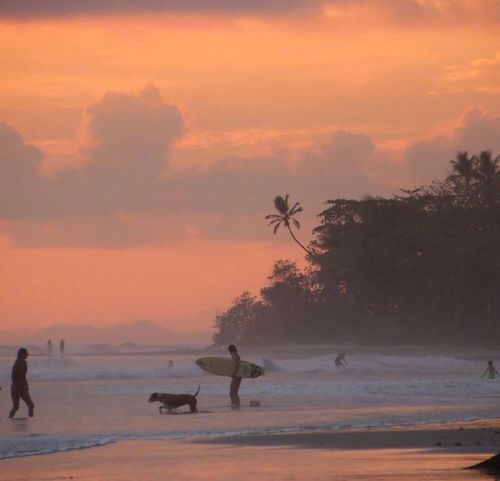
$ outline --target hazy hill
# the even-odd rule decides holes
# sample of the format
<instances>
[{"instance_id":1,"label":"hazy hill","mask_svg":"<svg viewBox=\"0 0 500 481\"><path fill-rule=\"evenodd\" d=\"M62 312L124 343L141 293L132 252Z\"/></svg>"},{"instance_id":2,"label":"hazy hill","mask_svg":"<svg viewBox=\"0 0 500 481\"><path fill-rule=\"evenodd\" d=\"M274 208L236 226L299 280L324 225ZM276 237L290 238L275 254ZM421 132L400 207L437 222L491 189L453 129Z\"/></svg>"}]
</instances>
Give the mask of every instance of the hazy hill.
<instances>
[{"instance_id":1,"label":"hazy hill","mask_svg":"<svg viewBox=\"0 0 500 481\"><path fill-rule=\"evenodd\" d=\"M211 331L178 332L169 330L154 322L145 320L128 323L119 323L107 326L75 325L58 324L49 326L31 334L14 333L5 331L0 333L1 342L8 343L21 341L44 345L51 338L56 351L60 338L64 338L66 344L121 344L129 341L138 344L166 345L173 344L193 344L206 345L210 343Z\"/></svg>"}]
</instances>

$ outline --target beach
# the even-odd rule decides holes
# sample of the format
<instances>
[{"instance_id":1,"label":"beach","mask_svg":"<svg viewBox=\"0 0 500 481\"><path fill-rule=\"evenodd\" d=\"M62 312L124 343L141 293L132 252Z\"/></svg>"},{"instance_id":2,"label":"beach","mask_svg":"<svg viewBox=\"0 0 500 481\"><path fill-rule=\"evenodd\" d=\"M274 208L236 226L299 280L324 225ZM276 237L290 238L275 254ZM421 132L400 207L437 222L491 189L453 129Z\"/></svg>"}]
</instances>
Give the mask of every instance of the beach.
<instances>
[{"instance_id":1,"label":"beach","mask_svg":"<svg viewBox=\"0 0 500 481\"><path fill-rule=\"evenodd\" d=\"M500 381L480 378L484 368L484 355L473 349L448 352L438 348L372 349L348 349L348 366L336 368L332 348L277 348L244 349L244 358L265 367L265 375L254 379L244 379L240 390L241 410L231 410L229 402L229 378L207 374L198 368L194 361L206 351L147 352L74 353L62 361L33 355L29 360L30 391L36 406L34 418L28 418L24 404L13 421L7 418L10 407L8 377L12 359L7 356L0 358L0 380L4 388L0 397L0 481L39 480L155 480L159 479L220 481L239 479L253 481L307 479L430 480L485 479L483 473L461 470L500 451ZM172 415L159 413L159 404L148 400L151 392L196 393L199 385L198 414L191 414L185 405Z\"/></svg>"},{"instance_id":2,"label":"beach","mask_svg":"<svg viewBox=\"0 0 500 481\"><path fill-rule=\"evenodd\" d=\"M103 447L22 458L7 459L0 462L0 481L55 481L72 479L82 481L127 481L138 480L151 481L160 479L179 480L227 481L237 479L251 480L351 480L360 479L371 480L480 480L495 479L488 473L462 469L484 459L500 450L500 419L446 425L409 426L386 429L344 430L300 433L235 436L214 439L178 440L122 441Z\"/></svg>"}]
</instances>

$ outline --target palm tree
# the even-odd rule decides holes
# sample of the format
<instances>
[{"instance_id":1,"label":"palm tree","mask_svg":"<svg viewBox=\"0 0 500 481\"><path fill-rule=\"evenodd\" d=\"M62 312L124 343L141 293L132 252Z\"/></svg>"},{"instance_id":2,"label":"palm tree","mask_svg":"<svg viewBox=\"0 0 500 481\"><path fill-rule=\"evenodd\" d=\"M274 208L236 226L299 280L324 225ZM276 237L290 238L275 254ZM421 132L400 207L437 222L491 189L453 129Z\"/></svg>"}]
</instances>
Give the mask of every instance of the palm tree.
<instances>
[{"instance_id":1,"label":"palm tree","mask_svg":"<svg viewBox=\"0 0 500 481\"><path fill-rule=\"evenodd\" d=\"M495 200L495 191L498 191L496 186L499 186L500 175L500 170L498 167L500 163L500 155L493 159L491 151L482 151L479 156L474 156L473 159L475 164L476 172L480 189L480 194L488 207L493 207Z\"/></svg>"},{"instance_id":2,"label":"palm tree","mask_svg":"<svg viewBox=\"0 0 500 481\"><path fill-rule=\"evenodd\" d=\"M278 212L278 214L270 214L265 217L266 220L270 220L268 226L274 225L273 232L275 235L282 224L286 227L294 240L308 255L313 256L312 252L305 247L295 236L291 228L291 222L298 229L300 229L300 222L292 216L296 215L303 210L298 201L290 208L288 201L289 195L287 194L284 199L281 195L274 198L274 204L275 208Z\"/></svg>"},{"instance_id":3,"label":"palm tree","mask_svg":"<svg viewBox=\"0 0 500 481\"><path fill-rule=\"evenodd\" d=\"M500 155L493 159L491 150L486 150L481 152L477 160L478 164L478 168L479 172L485 176L490 178L495 176L498 171L498 166L500 162Z\"/></svg>"},{"instance_id":4,"label":"palm tree","mask_svg":"<svg viewBox=\"0 0 500 481\"><path fill-rule=\"evenodd\" d=\"M474 162L474 158L470 158L467 151L458 152L456 156L456 160L451 160L452 167L453 173L447 177L447 180L450 180L456 183L460 181L463 181L465 185L465 191L467 195L469 193L471 181L476 177L475 167Z\"/></svg>"}]
</instances>

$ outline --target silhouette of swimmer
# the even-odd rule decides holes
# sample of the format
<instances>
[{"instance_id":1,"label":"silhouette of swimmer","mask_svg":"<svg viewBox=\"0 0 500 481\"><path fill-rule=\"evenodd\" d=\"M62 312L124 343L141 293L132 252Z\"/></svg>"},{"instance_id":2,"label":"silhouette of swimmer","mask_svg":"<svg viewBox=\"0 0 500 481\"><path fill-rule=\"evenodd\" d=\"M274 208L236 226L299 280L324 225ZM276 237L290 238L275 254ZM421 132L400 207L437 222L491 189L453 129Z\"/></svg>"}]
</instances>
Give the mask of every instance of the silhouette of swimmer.
<instances>
[{"instance_id":1,"label":"silhouette of swimmer","mask_svg":"<svg viewBox=\"0 0 500 481\"><path fill-rule=\"evenodd\" d=\"M335 362L336 367L341 367L348 364L345 358L345 352L343 352L336 356L334 363Z\"/></svg>"},{"instance_id":2,"label":"silhouette of swimmer","mask_svg":"<svg viewBox=\"0 0 500 481\"><path fill-rule=\"evenodd\" d=\"M59 345L60 357L62 359L64 359L64 355L65 345L64 339L61 338Z\"/></svg>"},{"instance_id":3,"label":"silhouette of swimmer","mask_svg":"<svg viewBox=\"0 0 500 481\"><path fill-rule=\"evenodd\" d=\"M499 376L499 374L493 364L493 361L490 360L482 376L481 377L482 380L486 374L487 375L489 379L494 379Z\"/></svg>"},{"instance_id":4,"label":"silhouette of swimmer","mask_svg":"<svg viewBox=\"0 0 500 481\"><path fill-rule=\"evenodd\" d=\"M13 406L9 414L9 418L13 418L19 408L20 398L24 401L28 408L28 413L29 417L34 417L34 404L30 396L28 384L26 377L28 367L27 362L28 352L26 348L20 348L17 354L17 358L13 365L11 379L12 379L11 390L11 394Z\"/></svg>"},{"instance_id":5,"label":"silhouette of swimmer","mask_svg":"<svg viewBox=\"0 0 500 481\"><path fill-rule=\"evenodd\" d=\"M53 347L51 339L49 339L47 343L47 353L50 358L52 355Z\"/></svg>"}]
</instances>

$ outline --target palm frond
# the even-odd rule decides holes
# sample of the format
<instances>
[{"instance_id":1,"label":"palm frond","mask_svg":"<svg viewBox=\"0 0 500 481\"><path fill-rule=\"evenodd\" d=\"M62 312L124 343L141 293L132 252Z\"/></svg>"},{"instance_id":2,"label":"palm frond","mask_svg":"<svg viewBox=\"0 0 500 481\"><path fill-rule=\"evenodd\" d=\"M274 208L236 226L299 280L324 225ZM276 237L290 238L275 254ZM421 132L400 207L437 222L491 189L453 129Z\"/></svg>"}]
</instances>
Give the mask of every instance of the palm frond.
<instances>
[{"instance_id":1,"label":"palm frond","mask_svg":"<svg viewBox=\"0 0 500 481\"><path fill-rule=\"evenodd\" d=\"M287 213L289 209L288 202L288 193L284 199L282 196L276 196L274 199L274 204L277 211L282 215Z\"/></svg>"},{"instance_id":2,"label":"palm frond","mask_svg":"<svg viewBox=\"0 0 500 481\"><path fill-rule=\"evenodd\" d=\"M303 211L303 209L300 205L300 202L298 202L290 209L289 214L291 216L295 214Z\"/></svg>"}]
</instances>

